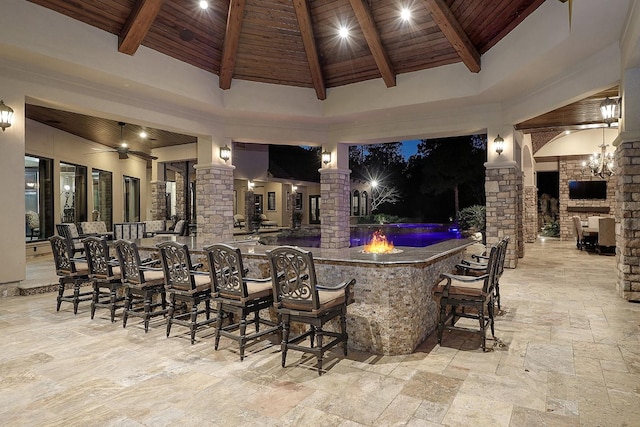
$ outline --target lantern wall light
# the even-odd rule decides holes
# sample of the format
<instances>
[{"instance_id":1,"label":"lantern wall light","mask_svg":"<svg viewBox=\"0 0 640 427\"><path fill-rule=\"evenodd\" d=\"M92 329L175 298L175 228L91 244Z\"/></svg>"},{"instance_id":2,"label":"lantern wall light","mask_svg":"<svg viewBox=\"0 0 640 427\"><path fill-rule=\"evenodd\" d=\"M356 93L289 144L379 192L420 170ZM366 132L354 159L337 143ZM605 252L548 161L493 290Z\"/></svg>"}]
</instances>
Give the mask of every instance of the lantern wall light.
<instances>
[{"instance_id":1,"label":"lantern wall light","mask_svg":"<svg viewBox=\"0 0 640 427\"><path fill-rule=\"evenodd\" d=\"M494 144L495 152L499 155L501 155L504 150L504 140L498 133L498 135L494 140Z\"/></svg>"},{"instance_id":2,"label":"lantern wall light","mask_svg":"<svg viewBox=\"0 0 640 427\"><path fill-rule=\"evenodd\" d=\"M0 100L0 127L4 133L6 128L12 126L14 112L12 108L4 104L3 100Z\"/></svg>"},{"instance_id":3,"label":"lantern wall light","mask_svg":"<svg viewBox=\"0 0 640 427\"><path fill-rule=\"evenodd\" d=\"M225 161L225 164L230 158L231 154L231 150L225 143L225 146L221 147L220 146L219 154L220 158Z\"/></svg>"},{"instance_id":4,"label":"lantern wall light","mask_svg":"<svg viewBox=\"0 0 640 427\"><path fill-rule=\"evenodd\" d=\"M324 150L322 153L322 161L325 165L331 162L331 152Z\"/></svg>"}]
</instances>

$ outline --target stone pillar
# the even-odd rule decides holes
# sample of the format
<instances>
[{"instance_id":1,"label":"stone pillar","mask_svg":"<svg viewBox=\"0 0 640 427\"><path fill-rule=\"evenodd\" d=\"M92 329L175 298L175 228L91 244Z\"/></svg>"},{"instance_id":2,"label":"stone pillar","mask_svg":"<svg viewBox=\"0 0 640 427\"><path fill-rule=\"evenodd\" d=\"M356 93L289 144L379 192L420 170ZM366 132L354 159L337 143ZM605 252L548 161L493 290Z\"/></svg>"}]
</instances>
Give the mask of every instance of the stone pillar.
<instances>
[{"instance_id":1,"label":"stone pillar","mask_svg":"<svg viewBox=\"0 0 640 427\"><path fill-rule=\"evenodd\" d=\"M618 279L617 288L620 296L628 300L640 300L640 161L640 141L621 142L615 152L615 161L618 177L616 184L616 210L620 215L620 231L616 238L616 255Z\"/></svg>"},{"instance_id":2,"label":"stone pillar","mask_svg":"<svg viewBox=\"0 0 640 427\"><path fill-rule=\"evenodd\" d=\"M521 244L518 240L522 241L522 220L521 197L517 193L522 191L522 174L515 163L510 163L497 166L487 165L485 181L486 207L486 234L488 247L495 245L505 236L511 236L505 260L505 267L516 268L519 254L522 250Z\"/></svg>"},{"instance_id":3,"label":"stone pillar","mask_svg":"<svg viewBox=\"0 0 640 427\"><path fill-rule=\"evenodd\" d=\"M524 191L524 225L523 223L524 231L524 242L529 243L534 243L537 239L539 228L538 230L537 188L534 186L525 186Z\"/></svg>"},{"instance_id":4,"label":"stone pillar","mask_svg":"<svg viewBox=\"0 0 640 427\"><path fill-rule=\"evenodd\" d=\"M350 178L350 170L338 169L320 169L321 195L321 248L342 248L349 247L350 243L349 212Z\"/></svg>"},{"instance_id":5,"label":"stone pillar","mask_svg":"<svg viewBox=\"0 0 640 427\"><path fill-rule=\"evenodd\" d=\"M523 258L525 253L524 236L524 174L520 171L516 178L516 237L518 258Z\"/></svg>"},{"instance_id":6,"label":"stone pillar","mask_svg":"<svg viewBox=\"0 0 640 427\"><path fill-rule=\"evenodd\" d=\"M233 191L234 187L233 174L234 167L223 165L207 165L205 166L196 166L196 195L197 211L198 239L210 243L229 241L233 239Z\"/></svg>"},{"instance_id":7,"label":"stone pillar","mask_svg":"<svg viewBox=\"0 0 640 427\"><path fill-rule=\"evenodd\" d=\"M167 219L166 187L166 181L156 181L150 183L151 195L151 210L150 208L151 216L150 220L162 220Z\"/></svg>"},{"instance_id":8,"label":"stone pillar","mask_svg":"<svg viewBox=\"0 0 640 427\"><path fill-rule=\"evenodd\" d=\"M249 190L245 192L245 210L244 214L245 218L245 228L250 231L254 231L254 226L253 219L256 213L255 208L255 196L253 191Z\"/></svg>"},{"instance_id":9,"label":"stone pillar","mask_svg":"<svg viewBox=\"0 0 640 427\"><path fill-rule=\"evenodd\" d=\"M185 193L186 170L182 164L176 167L179 171L176 170L175 176L176 188L176 216L180 219L189 219L185 217L186 213L185 208L185 201L187 196Z\"/></svg>"}]
</instances>

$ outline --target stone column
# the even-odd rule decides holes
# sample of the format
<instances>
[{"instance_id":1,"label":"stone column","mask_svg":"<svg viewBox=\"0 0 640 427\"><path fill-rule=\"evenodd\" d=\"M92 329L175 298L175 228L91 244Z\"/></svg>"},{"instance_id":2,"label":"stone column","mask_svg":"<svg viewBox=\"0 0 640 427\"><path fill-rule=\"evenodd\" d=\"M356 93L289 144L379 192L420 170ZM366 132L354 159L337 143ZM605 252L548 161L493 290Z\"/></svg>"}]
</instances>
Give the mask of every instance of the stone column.
<instances>
[{"instance_id":1,"label":"stone column","mask_svg":"<svg viewBox=\"0 0 640 427\"><path fill-rule=\"evenodd\" d=\"M253 191L249 190L245 192L245 210L244 214L245 218L245 228L250 231L254 231L254 226L253 219L256 213L255 208L255 196Z\"/></svg>"},{"instance_id":2,"label":"stone column","mask_svg":"<svg viewBox=\"0 0 640 427\"><path fill-rule=\"evenodd\" d=\"M150 183L151 195L151 210L150 208L151 216L150 220L163 220L167 218L166 190L166 181L156 181Z\"/></svg>"},{"instance_id":3,"label":"stone column","mask_svg":"<svg viewBox=\"0 0 640 427\"><path fill-rule=\"evenodd\" d=\"M522 215L521 202L522 198L518 196L518 191L522 191L522 174L515 163L511 162L509 164L495 165L486 165L485 189L486 199L486 234L488 247L495 245L505 236L511 236L505 260L505 267L516 268L519 255L523 250L521 245L522 237Z\"/></svg>"},{"instance_id":4,"label":"stone column","mask_svg":"<svg viewBox=\"0 0 640 427\"><path fill-rule=\"evenodd\" d=\"M342 248L349 247L350 243L349 212L350 178L350 170L325 168L320 170L321 194L321 248Z\"/></svg>"},{"instance_id":5,"label":"stone column","mask_svg":"<svg viewBox=\"0 0 640 427\"><path fill-rule=\"evenodd\" d=\"M640 141L621 142L615 152L615 161L618 177L616 184L616 210L619 214L620 222L620 231L616 238L616 255L618 279L617 288L620 296L628 300L640 300L640 165L638 161L640 157Z\"/></svg>"},{"instance_id":6,"label":"stone column","mask_svg":"<svg viewBox=\"0 0 640 427\"><path fill-rule=\"evenodd\" d=\"M212 243L233 240L233 174L234 167L223 165L206 165L204 166L196 166L196 192L198 240Z\"/></svg>"},{"instance_id":7,"label":"stone column","mask_svg":"<svg viewBox=\"0 0 640 427\"><path fill-rule=\"evenodd\" d=\"M538 234L538 211L537 206L538 202L537 197L537 188L534 186L525 186L524 191L524 225L523 223L524 231L524 242L529 243L533 243L536 241Z\"/></svg>"},{"instance_id":8,"label":"stone column","mask_svg":"<svg viewBox=\"0 0 640 427\"><path fill-rule=\"evenodd\" d=\"M186 219L185 202L187 195L185 191L186 169L181 163L179 166L175 166L175 168L180 170L175 172L176 192L176 216L180 219Z\"/></svg>"}]
</instances>

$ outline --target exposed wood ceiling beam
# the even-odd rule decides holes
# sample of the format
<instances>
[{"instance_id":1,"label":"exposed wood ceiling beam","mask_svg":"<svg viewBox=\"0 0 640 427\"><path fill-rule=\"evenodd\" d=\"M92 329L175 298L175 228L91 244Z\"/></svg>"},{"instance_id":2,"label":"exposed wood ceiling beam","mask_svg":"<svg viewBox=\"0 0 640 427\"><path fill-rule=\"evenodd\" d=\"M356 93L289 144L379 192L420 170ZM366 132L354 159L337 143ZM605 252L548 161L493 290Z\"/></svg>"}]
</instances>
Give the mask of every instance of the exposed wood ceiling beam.
<instances>
[{"instance_id":1,"label":"exposed wood ceiling beam","mask_svg":"<svg viewBox=\"0 0 640 427\"><path fill-rule=\"evenodd\" d=\"M126 54L133 55L141 44L158 14L162 5L164 0L139 0L135 8L129 16L122 30L119 35L119 42L118 51Z\"/></svg>"},{"instance_id":2,"label":"exposed wood ceiling beam","mask_svg":"<svg viewBox=\"0 0 640 427\"><path fill-rule=\"evenodd\" d=\"M396 77L394 68L386 51L383 46L370 9L365 0L350 0L351 4L368 45L384 81L387 87L392 87L396 86Z\"/></svg>"},{"instance_id":3,"label":"exposed wood ceiling beam","mask_svg":"<svg viewBox=\"0 0 640 427\"><path fill-rule=\"evenodd\" d=\"M442 32L457 52L463 62L471 72L478 73L481 69L481 62L479 53L447 5L444 0L423 0L423 3Z\"/></svg>"},{"instance_id":4,"label":"exposed wood ceiling beam","mask_svg":"<svg viewBox=\"0 0 640 427\"><path fill-rule=\"evenodd\" d=\"M294 0L293 3L296 13L297 19L303 42L306 55L310 70L312 80L318 100L326 100L326 89L323 75L320 63L312 26L311 21L311 15L309 7L308 0Z\"/></svg>"},{"instance_id":5,"label":"exposed wood ceiling beam","mask_svg":"<svg viewBox=\"0 0 640 427\"><path fill-rule=\"evenodd\" d=\"M229 6L223 49L219 79L219 85L221 89L228 89L230 88L235 66L237 51L239 43L241 27L244 16L245 4L245 0L231 0Z\"/></svg>"}]
</instances>

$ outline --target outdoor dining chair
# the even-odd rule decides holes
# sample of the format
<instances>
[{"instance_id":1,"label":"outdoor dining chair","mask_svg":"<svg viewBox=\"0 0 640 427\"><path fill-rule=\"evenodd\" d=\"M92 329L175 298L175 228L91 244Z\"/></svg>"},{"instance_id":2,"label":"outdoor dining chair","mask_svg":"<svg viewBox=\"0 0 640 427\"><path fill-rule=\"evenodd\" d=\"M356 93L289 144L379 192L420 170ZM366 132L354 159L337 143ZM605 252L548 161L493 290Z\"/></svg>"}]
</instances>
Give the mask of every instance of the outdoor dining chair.
<instances>
[{"instance_id":1,"label":"outdoor dining chair","mask_svg":"<svg viewBox=\"0 0 640 427\"><path fill-rule=\"evenodd\" d=\"M89 271L85 262L81 262L74 259L72 250L69 240L61 236L56 235L49 238L51 246L57 275L59 276L59 282L56 311L59 311L62 302L71 302L73 305L74 314L77 314L79 303L83 301L90 301L93 297L93 292L89 291L81 292L81 286L85 283L90 282ZM67 284L73 286L71 293L65 293Z\"/></svg>"},{"instance_id":2,"label":"outdoor dining chair","mask_svg":"<svg viewBox=\"0 0 640 427\"><path fill-rule=\"evenodd\" d=\"M260 311L265 310L273 305L273 290L271 278L259 279L245 277L246 272L244 268L240 250L225 244L215 244L205 248L210 268L211 279L214 287L213 300L217 305L217 320L215 340L215 349L218 349L221 335L239 342L240 360L244 359L246 344L266 335L280 332L280 324L260 316ZM230 315L229 319L233 319L229 325L222 326L224 315ZM256 332L247 332L248 323L253 323ZM248 321L247 317L253 313L253 319ZM261 324L267 328L260 329Z\"/></svg>"},{"instance_id":3,"label":"outdoor dining chair","mask_svg":"<svg viewBox=\"0 0 640 427\"><path fill-rule=\"evenodd\" d=\"M316 274L312 253L295 247L282 246L266 252L270 263L276 312L282 317L283 332L282 347L282 366L285 367L287 353L289 349L310 353L316 356L318 374L322 375L322 363L325 352L338 344L342 344L344 355L347 355L348 334L346 328L346 319L347 305L353 302L355 279L350 279L331 287L321 286L317 283ZM309 325L309 330L293 337L290 336L291 322L298 322ZM324 325L333 319L339 319L339 332L325 330ZM310 342L309 346L299 344L308 338ZM329 342L324 341L325 336L331 338Z\"/></svg>"},{"instance_id":4,"label":"outdoor dining chair","mask_svg":"<svg viewBox=\"0 0 640 427\"><path fill-rule=\"evenodd\" d=\"M167 314L164 271L162 269L146 267L142 264L136 244L125 240L116 240L115 245L125 291L125 300L123 316L123 327L126 327L129 315L143 318L145 333L147 333L151 317ZM154 310L160 306L163 310ZM161 298L159 302L153 299Z\"/></svg>"},{"instance_id":5,"label":"outdoor dining chair","mask_svg":"<svg viewBox=\"0 0 640 427\"><path fill-rule=\"evenodd\" d=\"M173 323L188 327L190 331L191 344L194 344L196 332L199 327L213 323L217 320L211 317L211 299L212 289L210 275L203 272L199 274L195 271L187 245L169 241L157 245L160 251L164 274L166 289L168 294L169 304L166 335L169 337L171 329ZM190 306L192 310L182 313L176 314L176 302ZM205 314L205 319L198 322L198 316ZM204 309L200 309L200 303L204 303Z\"/></svg>"},{"instance_id":6,"label":"outdoor dining chair","mask_svg":"<svg viewBox=\"0 0 640 427\"><path fill-rule=\"evenodd\" d=\"M455 266L459 273L463 275L479 276L488 273L488 265L489 257L485 255L472 255L472 260L463 260ZM504 236L497 245L499 253L498 254L497 268L494 286L495 301L497 304L499 310L501 309L500 288L499 281L503 273L507 250L510 239L510 236Z\"/></svg>"},{"instance_id":7,"label":"outdoor dining chair","mask_svg":"<svg viewBox=\"0 0 640 427\"><path fill-rule=\"evenodd\" d=\"M111 322L115 322L115 315L117 308L124 308L124 296L118 295L118 291L123 288L119 266L113 266L114 260L109 253L109 247L107 243L107 238L92 236L83 239L89 272L89 276L93 284L93 296L91 306L91 319L93 319L97 307L110 309L110 316Z\"/></svg>"},{"instance_id":8,"label":"outdoor dining chair","mask_svg":"<svg viewBox=\"0 0 640 427\"><path fill-rule=\"evenodd\" d=\"M499 250L498 246L491 247L486 273L478 277L472 276L454 275L444 272L440 277L440 282L434 288L434 298L439 301L440 309L437 332L438 343L442 344L443 330L460 331L469 331L480 335L482 350L486 351L486 327L490 327L492 336L494 336L494 289L495 279L498 268ZM474 328L470 326L460 326L455 323L461 318L476 319L480 328Z\"/></svg>"}]
</instances>

